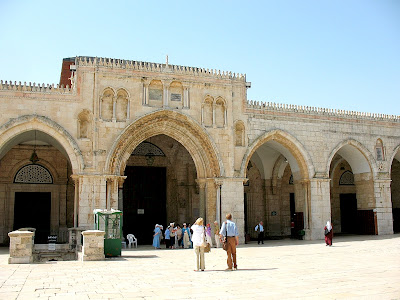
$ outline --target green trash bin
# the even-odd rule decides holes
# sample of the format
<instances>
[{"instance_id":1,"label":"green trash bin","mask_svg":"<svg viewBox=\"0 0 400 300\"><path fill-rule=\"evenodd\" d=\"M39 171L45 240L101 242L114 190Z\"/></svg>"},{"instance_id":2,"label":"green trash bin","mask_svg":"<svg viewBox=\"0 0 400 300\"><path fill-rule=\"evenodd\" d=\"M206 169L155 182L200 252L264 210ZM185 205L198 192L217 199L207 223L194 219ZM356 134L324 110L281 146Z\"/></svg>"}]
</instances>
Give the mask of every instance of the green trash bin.
<instances>
[{"instance_id":1,"label":"green trash bin","mask_svg":"<svg viewBox=\"0 0 400 300\"><path fill-rule=\"evenodd\" d=\"M95 230L100 230L105 231L104 244L104 252L106 257L113 257L121 255L122 237L122 211L116 210L103 210L96 209L94 212L94 216Z\"/></svg>"}]
</instances>

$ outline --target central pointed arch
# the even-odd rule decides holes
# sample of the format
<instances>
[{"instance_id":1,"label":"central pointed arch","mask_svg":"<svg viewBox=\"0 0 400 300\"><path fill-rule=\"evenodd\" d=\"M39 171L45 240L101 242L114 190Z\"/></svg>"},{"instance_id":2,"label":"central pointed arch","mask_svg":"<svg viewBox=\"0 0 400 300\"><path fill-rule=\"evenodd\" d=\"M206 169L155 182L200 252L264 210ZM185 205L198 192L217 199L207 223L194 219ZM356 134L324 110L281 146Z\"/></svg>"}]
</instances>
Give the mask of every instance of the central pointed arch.
<instances>
[{"instance_id":1,"label":"central pointed arch","mask_svg":"<svg viewBox=\"0 0 400 300\"><path fill-rule=\"evenodd\" d=\"M126 163L133 151L140 143L153 136L161 134L167 135L182 144L191 155L195 164L198 178L210 178L219 177L224 175L224 170L215 144L210 136L196 121L185 115L174 111L162 110L144 116L136 120L127 127L119 136L114 143L107 157L106 169L110 174L123 175L125 169Z\"/></svg>"}]
</instances>

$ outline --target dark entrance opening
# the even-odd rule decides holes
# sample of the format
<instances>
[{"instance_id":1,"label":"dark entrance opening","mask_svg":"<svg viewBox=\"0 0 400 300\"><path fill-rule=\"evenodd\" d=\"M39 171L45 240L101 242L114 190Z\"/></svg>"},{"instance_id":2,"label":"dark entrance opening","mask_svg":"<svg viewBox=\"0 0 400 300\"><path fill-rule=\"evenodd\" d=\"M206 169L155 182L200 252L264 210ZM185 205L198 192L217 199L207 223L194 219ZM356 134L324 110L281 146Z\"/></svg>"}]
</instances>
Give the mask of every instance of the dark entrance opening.
<instances>
[{"instance_id":1,"label":"dark entrance opening","mask_svg":"<svg viewBox=\"0 0 400 300\"><path fill-rule=\"evenodd\" d=\"M354 234L357 233L357 203L356 194L354 193L350 193L346 194L340 194L340 202L341 224L341 232L344 233L350 233Z\"/></svg>"},{"instance_id":2,"label":"dark entrance opening","mask_svg":"<svg viewBox=\"0 0 400 300\"><path fill-rule=\"evenodd\" d=\"M400 208L393 208L393 229L394 233L399 233L400 231Z\"/></svg>"},{"instance_id":3,"label":"dark entrance opening","mask_svg":"<svg viewBox=\"0 0 400 300\"><path fill-rule=\"evenodd\" d=\"M15 192L14 217L14 230L27 227L36 228L35 237L35 244L47 243L47 239L50 232L50 223L51 201L51 192Z\"/></svg>"},{"instance_id":4,"label":"dark entrance opening","mask_svg":"<svg viewBox=\"0 0 400 300\"><path fill-rule=\"evenodd\" d=\"M124 183L123 194L123 235L134 234L140 244L152 244L153 232L155 224L161 224L165 226L167 218L166 213L166 168L160 167L144 167L126 166L125 173L126 179Z\"/></svg>"}]
</instances>

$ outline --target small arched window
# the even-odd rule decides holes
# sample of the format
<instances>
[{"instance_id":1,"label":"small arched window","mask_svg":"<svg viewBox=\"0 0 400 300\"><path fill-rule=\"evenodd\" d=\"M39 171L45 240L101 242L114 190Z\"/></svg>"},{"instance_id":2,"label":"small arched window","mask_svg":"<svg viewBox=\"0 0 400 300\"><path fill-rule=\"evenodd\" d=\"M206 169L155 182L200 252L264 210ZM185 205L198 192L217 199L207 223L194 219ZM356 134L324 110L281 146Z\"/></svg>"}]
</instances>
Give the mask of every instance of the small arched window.
<instances>
[{"instance_id":1,"label":"small arched window","mask_svg":"<svg viewBox=\"0 0 400 300\"><path fill-rule=\"evenodd\" d=\"M210 97L208 97L204 100L202 114L203 112L202 120L203 118L203 124L208 127L214 126L213 125L213 99Z\"/></svg>"},{"instance_id":2,"label":"small arched window","mask_svg":"<svg viewBox=\"0 0 400 300\"><path fill-rule=\"evenodd\" d=\"M52 184L53 182L53 178L50 172L44 167L40 165L36 164L29 164L19 169L14 178L14 183L33 184Z\"/></svg>"},{"instance_id":3,"label":"small arched window","mask_svg":"<svg viewBox=\"0 0 400 300\"><path fill-rule=\"evenodd\" d=\"M120 89L117 93L116 104L116 113L115 111L117 121L125 121L129 119L128 114L128 104L129 106L128 98L128 94L124 89Z\"/></svg>"},{"instance_id":4,"label":"small arched window","mask_svg":"<svg viewBox=\"0 0 400 300\"><path fill-rule=\"evenodd\" d=\"M217 127L221 128L225 126L226 121L225 114L226 108L225 101L221 98L217 98L215 108L215 122Z\"/></svg>"},{"instance_id":5,"label":"small arched window","mask_svg":"<svg viewBox=\"0 0 400 300\"><path fill-rule=\"evenodd\" d=\"M113 117L113 106L114 96L114 92L111 88L107 88L103 93L101 99L101 117L102 119L107 121L111 121Z\"/></svg>"},{"instance_id":6,"label":"small arched window","mask_svg":"<svg viewBox=\"0 0 400 300\"><path fill-rule=\"evenodd\" d=\"M90 138L91 120L90 113L87 111L85 110L81 112L78 117L78 138L84 139L85 138Z\"/></svg>"},{"instance_id":7,"label":"small arched window","mask_svg":"<svg viewBox=\"0 0 400 300\"><path fill-rule=\"evenodd\" d=\"M383 143L381 139L377 139L375 149L376 153L376 157L377 161L384 161L385 159L384 154L384 150Z\"/></svg>"},{"instance_id":8,"label":"small arched window","mask_svg":"<svg viewBox=\"0 0 400 300\"><path fill-rule=\"evenodd\" d=\"M344 172L343 172L339 180L339 185L354 185L354 176L352 172L348 170Z\"/></svg>"},{"instance_id":9,"label":"small arched window","mask_svg":"<svg viewBox=\"0 0 400 300\"><path fill-rule=\"evenodd\" d=\"M237 121L235 125L235 146L244 146L245 144L245 130L244 125L242 121Z\"/></svg>"}]
</instances>

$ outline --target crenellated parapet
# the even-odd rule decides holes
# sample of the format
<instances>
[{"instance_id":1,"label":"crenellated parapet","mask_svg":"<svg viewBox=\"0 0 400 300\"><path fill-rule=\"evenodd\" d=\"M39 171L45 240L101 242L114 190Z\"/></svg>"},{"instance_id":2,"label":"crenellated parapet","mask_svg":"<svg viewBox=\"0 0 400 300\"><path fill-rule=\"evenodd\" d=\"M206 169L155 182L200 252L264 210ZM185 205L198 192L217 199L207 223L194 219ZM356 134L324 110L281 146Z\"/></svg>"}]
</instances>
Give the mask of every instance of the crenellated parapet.
<instances>
[{"instance_id":1,"label":"crenellated parapet","mask_svg":"<svg viewBox=\"0 0 400 300\"><path fill-rule=\"evenodd\" d=\"M400 115L393 115L374 113L370 113L335 109L323 108L317 107L278 103L247 100L247 112L262 114L267 114L273 112L292 113L310 115L315 115L329 117L336 117L354 119L377 120L389 121L394 122L400 122Z\"/></svg>"},{"instance_id":2,"label":"crenellated parapet","mask_svg":"<svg viewBox=\"0 0 400 300\"><path fill-rule=\"evenodd\" d=\"M97 66L118 69L125 69L142 71L149 72L166 73L179 74L191 76L208 77L219 79L225 79L234 80L246 82L246 74L233 73L229 71L224 71L213 69L209 69L193 67L166 64L145 62L128 60L93 57L76 57L76 64L79 66L89 66L93 67Z\"/></svg>"},{"instance_id":3,"label":"crenellated parapet","mask_svg":"<svg viewBox=\"0 0 400 300\"><path fill-rule=\"evenodd\" d=\"M69 85L65 86L61 85L62 86L51 84L44 84L37 83L39 84L29 82L29 84L28 85L25 81L22 85L21 81L18 82L6 81L4 83L2 79L0 82L0 90L16 91L27 92L32 92L52 94L72 94L73 90Z\"/></svg>"}]
</instances>

